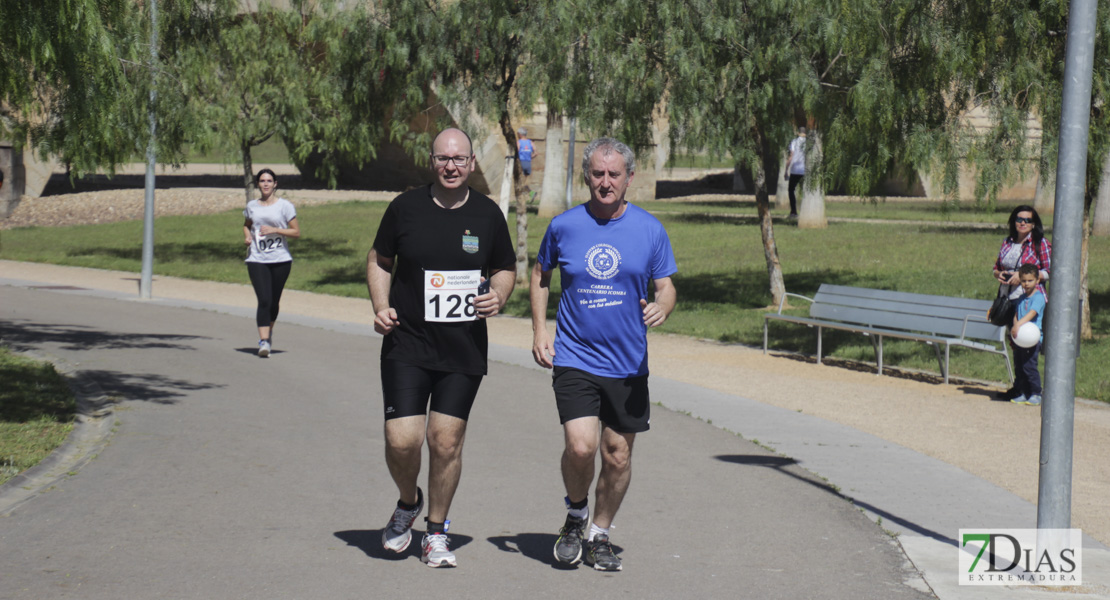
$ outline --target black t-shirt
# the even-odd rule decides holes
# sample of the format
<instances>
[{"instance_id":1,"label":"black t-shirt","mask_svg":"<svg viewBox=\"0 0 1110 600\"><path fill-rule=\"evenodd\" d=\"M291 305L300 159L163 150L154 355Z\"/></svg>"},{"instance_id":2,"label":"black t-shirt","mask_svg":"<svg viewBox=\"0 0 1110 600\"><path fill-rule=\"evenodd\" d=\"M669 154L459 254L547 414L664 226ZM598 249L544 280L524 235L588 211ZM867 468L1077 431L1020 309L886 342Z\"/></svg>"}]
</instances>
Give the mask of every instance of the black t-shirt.
<instances>
[{"instance_id":1,"label":"black t-shirt","mask_svg":"<svg viewBox=\"0 0 1110 600\"><path fill-rule=\"evenodd\" d=\"M492 271L514 268L515 256L506 221L497 204L484 195L470 188L468 201L460 207L448 210L435 203L429 186L408 191L394 199L383 216L373 246L380 256L396 259L389 297L391 306L397 311L400 324L383 339L381 358L397 360L434 370L485 375L487 368L486 362L488 343L485 319L450 323L426 321L425 272L452 272L480 270L483 277L489 278ZM442 310L461 310L465 307L451 306L446 296Z\"/></svg>"}]
</instances>

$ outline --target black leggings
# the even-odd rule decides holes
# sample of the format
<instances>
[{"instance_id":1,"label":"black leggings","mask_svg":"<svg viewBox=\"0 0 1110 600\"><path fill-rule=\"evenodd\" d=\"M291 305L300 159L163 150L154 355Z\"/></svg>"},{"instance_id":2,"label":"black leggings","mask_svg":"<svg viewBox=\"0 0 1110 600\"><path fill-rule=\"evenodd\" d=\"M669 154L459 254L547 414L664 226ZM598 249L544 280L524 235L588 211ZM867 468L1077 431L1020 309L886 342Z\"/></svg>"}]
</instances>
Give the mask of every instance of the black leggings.
<instances>
[{"instance_id":1,"label":"black leggings","mask_svg":"<svg viewBox=\"0 0 1110 600\"><path fill-rule=\"evenodd\" d=\"M258 305L256 315L256 323L258 327L269 327L277 318L279 311L279 304L283 289L291 271L291 261L279 263L261 263L247 262L248 273L258 300Z\"/></svg>"}]
</instances>

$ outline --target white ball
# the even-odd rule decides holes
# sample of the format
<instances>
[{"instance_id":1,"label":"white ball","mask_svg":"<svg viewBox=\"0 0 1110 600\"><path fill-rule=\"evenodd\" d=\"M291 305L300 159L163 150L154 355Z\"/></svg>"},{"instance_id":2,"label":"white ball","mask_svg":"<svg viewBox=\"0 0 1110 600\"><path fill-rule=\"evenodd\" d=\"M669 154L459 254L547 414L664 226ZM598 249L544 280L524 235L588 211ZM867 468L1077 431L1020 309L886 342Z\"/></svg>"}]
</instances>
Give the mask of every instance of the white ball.
<instances>
[{"instance_id":1,"label":"white ball","mask_svg":"<svg viewBox=\"0 0 1110 600\"><path fill-rule=\"evenodd\" d=\"M1033 347L1040 341L1041 335L1041 331L1035 322L1030 321L1022 325L1013 337L1014 342L1018 347L1029 348Z\"/></svg>"}]
</instances>

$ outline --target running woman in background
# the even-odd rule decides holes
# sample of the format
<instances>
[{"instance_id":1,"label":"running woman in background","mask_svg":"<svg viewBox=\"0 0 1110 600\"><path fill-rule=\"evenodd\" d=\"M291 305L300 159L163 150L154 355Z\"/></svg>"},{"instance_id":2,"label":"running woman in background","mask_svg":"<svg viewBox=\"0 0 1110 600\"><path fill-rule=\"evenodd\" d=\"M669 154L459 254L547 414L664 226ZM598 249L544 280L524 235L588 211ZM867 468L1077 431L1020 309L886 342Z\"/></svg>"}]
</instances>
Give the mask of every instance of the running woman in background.
<instances>
[{"instance_id":1,"label":"running woman in background","mask_svg":"<svg viewBox=\"0 0 1110 600\"><path fill-rule=\"evenodd\" d=\"M249 252L246 262L249 276L257 298L256 322L260 340L258 344L258 357L268 357L271 351L273 327L279 312L279 304L282 292L291 270L292 257L288 248L287 239L301 236L295 208L290 201L275 196L276 178L271 169L261 169L256 176L256 185L262 197L248 202L244 212L244 236Z\"/></svg>"}]
</instances>

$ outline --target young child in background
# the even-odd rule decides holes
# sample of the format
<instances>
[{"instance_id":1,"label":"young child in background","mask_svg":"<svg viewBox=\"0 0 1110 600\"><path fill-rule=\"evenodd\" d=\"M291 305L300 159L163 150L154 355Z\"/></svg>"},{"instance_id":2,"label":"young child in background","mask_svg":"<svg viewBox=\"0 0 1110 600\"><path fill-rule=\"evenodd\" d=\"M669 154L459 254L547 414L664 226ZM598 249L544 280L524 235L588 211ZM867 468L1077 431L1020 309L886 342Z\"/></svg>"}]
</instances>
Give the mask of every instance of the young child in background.
<instances>
[{"instance_id":1,"label":"young child in background","mask_svg":"<svg viewBox=\"0 0 1110 600\"><path fill-rule=\"evenodd\" d=\"M1015 375L1015 388L1020 394L1010 401L1014 403L1036 406L1041 404L1042 387L1038 367L1038 358L1043 336L1043 329L1040 340L1030 348L1024 348L1011 343L1014 355ZM1023 293L1018 301L1010 336L1015 337L1021 326L1029 322L1034 322L1041 330L1046 302L1044 294L1037 289L1039 278L1038 269L1035 264L1023 264L1019 269L1018 274Z\"/></svg>"}]
</instances>

